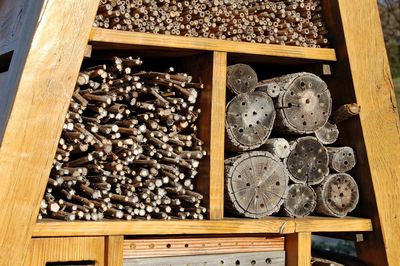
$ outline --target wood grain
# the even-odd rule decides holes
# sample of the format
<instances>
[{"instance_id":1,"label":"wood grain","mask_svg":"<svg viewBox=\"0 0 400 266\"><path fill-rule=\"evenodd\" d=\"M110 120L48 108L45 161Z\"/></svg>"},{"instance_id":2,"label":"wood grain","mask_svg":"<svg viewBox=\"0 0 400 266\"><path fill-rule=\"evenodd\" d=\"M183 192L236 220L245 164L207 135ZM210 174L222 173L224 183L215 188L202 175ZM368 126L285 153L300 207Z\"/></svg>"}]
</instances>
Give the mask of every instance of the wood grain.
<instances>
[{"instance_id":1,"label":"wood grain","mask_svg":"<svg viewBox=\"0 0 400 266\"><path fill-rule=\"evenodd\" d=\"M35 238L31 240L24 264L23 265L29 266L36 265L40 266L44 265L48 262L57 262L80 261L94 261L96 266L105 265L104 258L104 250L105 246L103 237L72 237L70 238ZM13 262L13 263L7 265L20 265Z\"/></svg>"},{"instance_id":2,"label":"wood grain","mask_svg":"<svg viewBox=\"0 0 400 266\"><path fill-rule=\"evenodd\" d=\"M110 221L88 222L83 221L71 222L49 221L36 224L33 235L37 237L54 236L81 236L108 235L166 235L171 234L175 235L182 234L220 234L261 233L280 233L285 234L299 232L335 232L358 231L372 231L372 226L369 219L348 217L339 219L326 217L309 217L302 219L296 219L285 217L269 217L262 219L240 219L208 220L193 221L189 220L179 221L175 220L167 221L141 221L139 220L126 222L124 221Z\"/></svg>"},{"instance_id":3,"label":"wood grain","mask_svg":"<svg viewBox=\"0 0 400 266\"><path fill-rule=\"evenodd\" d=\"M311 233L307 232L302 233L290 234L286 237L286 266L311 266L311 245L312 237Z\"/></svg>"},{"instance_id":4,"label":"wood grain","mask_svg":"<svg viewBox=\"0 0 400 266\"><path fill-rule=\"evenodd\" d=\"M26 60L13 107L0 150L0 167L2 183L0 187L0 260L2 265L21 265L25 255L37 216L41 199L47 182L53 157L55 153L63 122L77 77L93 19L98 5L98 1L76 0L65 1L59 0L48 0L45 4ZM80 10L79 15L73 10Z\"/></svg>"},{"instance_id":5,"label":"wood grain","mask_svg":"<svg viewBox=\"0 0 400 266\"><path fill-rule=\"evenodd\" d=\"M284 237L242 236L244 237L196 237L160 238L138 239L133 239L125 240L123 245L124 253L124 259L131 258L160 257L171 256L205 255L210 254L236 253L245 252L260 252L284 250Z\"/></svg>"},{"instance_id":6,"label":"wood grain","mask_svg":"<svg viewBox=\"0 0 400 266\"><path fill-rule=\"evenodd\" d=\"M118 236L109 236L105 237L105 255L106 265L109 266L119 266L123 264L124 237L121 235Z\"/></svg>"},{"instance_id":7,"label":"wood grain","mask_svg":"<svg viewBox=\"0 0 400 266\"><path fill-rule=\"evenodd\" d=\"M346 41L348 58L357 102L361 107L360 119L371 175L378 215L374 217L374 230L381 231L385 246L385 251L379 241L379 235L376 236L376 240L366 241L360 251L361 257L370 263L385 265L384 252L386 251L388 265L398 265L398 260L400 253L398 246L398 237L400 233L400 210L397 205L400 200L400 182L399 178L400 174L400 126L391 76L385 49L377 4L375 0L364 0L362 4L344 0L338 0L344 35ZM373 214L369 208L363 212ZM367 185L363 182L360 187Z\"/></svg>"},{"instance_id":8,"label":"wood grain","mask_svg":"<svg viewBox=\"0 0 400 266\"><path fill-rule=\"evenodd\" d=\"M264 55L291 58L299 58L332 61L336 61L335 51L333 49L323 48L310 48L289 46L262 44L258 44L242 42L238 43L239 42L212 39L163 35L159 34L157 35L149 33L127 32L115 30L102 29L98 28L93 28L91 33L90 40L94 42L101 42L125 44L143 45L152 46L202 50L227 52L248 54Z\"/></svg>"}]
</instances>

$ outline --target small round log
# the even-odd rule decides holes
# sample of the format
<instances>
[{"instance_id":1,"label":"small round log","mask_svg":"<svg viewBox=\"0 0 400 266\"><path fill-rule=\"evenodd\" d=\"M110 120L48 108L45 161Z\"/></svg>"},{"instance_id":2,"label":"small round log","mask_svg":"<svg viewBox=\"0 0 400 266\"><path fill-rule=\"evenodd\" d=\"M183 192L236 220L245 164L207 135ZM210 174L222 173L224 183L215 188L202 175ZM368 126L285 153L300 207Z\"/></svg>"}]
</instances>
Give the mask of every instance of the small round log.
<instances>
[{"instance_id":1,"label":"small round log","mask_svg":"<svg viewBox=\"0 0 400 266\"><path fill-rule=\"evenodd\" d=\"M292 143L291 147L291 151L287 159L285 159L285 162L289 171L291 180L296 183L300 183L304 184L315 185L321 183L324 178L329 174L329 159L327 150L316 138L307 136L298 139Z\"/></svg>"},{"instance_id":2,"label":"small round log","mask_svg":"<svg viewBox=\"0 0 400 266\"><path fill-rule=\"evenodd\" d=\"M243 93L233 98L228 104L226 110L226 127L228 148L234 151L246 151L260 147L268 138L272 130L275 118L275 111L272 99L265 93L261 92L251 92L249 93Z\"/></svg>"},{"instance_id":3,"label":"small round log","mask_svg":"<svg viewBox=\"0 0 400 266\"><path fill-rule=\"evenodd\" d=\"M275 98L275 106L277 110L276 125L275 127L277 131L281 133L298 134L308 134L312 133L326 124L330 115L332 106L332 101L331 96L326 84L322 79L315 75L310 73L297 73L281 77L280 86L281 92L277 98Z\"/></svg>"},{"instance_id":4,"label":"small round log","mask_svg":"<svg viewBox=\"0 0 400 266\"><path fill-rule=\"evenodd\" d=\"M273 139L268 139L262 147L261 145L261 149L265 150L282 159L288 157L290 153L290 145L288 141L286 139L282 138L271 138Z\"/></svg>"},{"instance_id":5,"label":"small round log","mask_svg":"<svg viewBox=\"0 0 400 266\"><path fill-rule=\"evenodd\" d=\"M337 217L342 217L346 216L349 212L353 211L357 205L359 198L359 193L357 184L351 176L345 173L338 173L336 174L330 175L319 185L315 189L317 196L317 205L315 211L320 214Z\"/></svg>"},{"instance_id":6,"label":"small round log","mask_svg":"<svg viewBox=\"0 0 400 266\"><path fill-rule=\"evenodd\" d=\"M227 67L227 86L233 93L238 94L254 91L258 81L257 75L255 71L248 65L244 64L236 64Z\"/></svg>"},{"instance_id":7,"label":"small round log","mask_svg":"<svg viewBox=\"0 0 400 266\"><path fill-rule=\"evenodd\" d=\"M287 192L289 179L287 170L281 161L270 153L263 151L253 151L241 155L230 161L232 164L226 165L226 209L233 214L253 218L261 218L279 211Z\"/></svg>"},{"instance_id":8,"label":"small round log","mask_svg":"<svg viewBox=\"0 0 400 266\"><path fill-rule=\"evenodd\" d=\"M353 103L351 104L347 104L343 105L333 112L330 118L330 120L337 124L349 119L359 114L361 109L361 108L357 103Z\"/></svg>"},{"instance_id":9,"label":"small round log","mask_svg":"<svg viewBox=\"0 0 400 266\"><path fill-rule=\"evenodd\" d=\"M316 130L314 133L317 138L321 143L326 145L331 144L332 144L337 141L339 135L339 131L336 125L337 124L335 124L328 122L324 125L324 126Z\"/></svg>"},{"instance_id":10,"label":"small round log","mask_svg":"<svg viewBox=\"0 0 400 266\"><path fill-rule=\"evenodd\" d=\"M329 167L333 170L340 173L348 172L350 170L356 165L356 159L354 150L350 147L328 147L329 159Z\"/></svg>"},{"instance_id":11,"label":"small round log","mask_svg":"<svg viewBox=\"0 0 400 266\"><path fill-rule=\"evenodd\" d=\"M283 89L283 87L284 83L282 83L282 79L278 78L274 78L272 79L264 80L259 82L256 87L256 91L260 91L265 92L271 97L274 98L278 97L281 92Z\"/></svg>"},{"instance_id":12,"label":"small round log","mask_svg":"<svg viewBox=\"0 0 400 266\"><path fill-rule=\"evenodd\" d=\"M284 201L284 212L286 216L293 217L299 217L301 218L309 215L315 208L317 203L316 199L317 199L316 193L314 191L310 186L303 184L294 184L289 187L287 196Z\"/></svg>"}]
</instances>

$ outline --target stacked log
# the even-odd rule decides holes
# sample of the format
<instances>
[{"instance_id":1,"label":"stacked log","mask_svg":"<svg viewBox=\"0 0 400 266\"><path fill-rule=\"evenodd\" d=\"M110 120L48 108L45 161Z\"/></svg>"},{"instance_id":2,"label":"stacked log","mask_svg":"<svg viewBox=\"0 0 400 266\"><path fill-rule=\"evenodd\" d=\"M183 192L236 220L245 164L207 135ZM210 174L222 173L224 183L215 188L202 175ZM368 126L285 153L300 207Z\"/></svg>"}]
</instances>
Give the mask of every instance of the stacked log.
<instances>
[{"instance_id":1,"label":"stacked log","mask_svg":"<svg viewBox=\"0 0 400 266\"><path fill-rule=\"evenodd\" d=\"M202 142L196 135L197 128L195 124L201 110L194 107L203 84L192 82L192 77L185 73L168 73L137 71L142 62L139 58L122 58L114 57L104 64L86 68L80 73L67 115L45 194L42 203L39 218L47 217L65 220L99 220L105 217L130 220L134 218L147 219L157 218L162 219L203 219L206 209L202 205L202 195L195 191L194 183L201 158L206 154Z\"/></svg>"},{"instance_id":2,"label":"stacked log","mask_svg":"<svg viewBox=\"0 0 400 266\"><path fill-rule=\"evenodd\" d=\"M272 0L268 1L250 0L216 0L212 1L196 0L142 0L138 1L120 0L101 0L98 12L94 23L95 27L120 30L192 37L202 37L216 39L259 43L288 45L308 47L325 47L329 45L327 37L327 28L323 20L321 2L317 0L284 0L280 1Z\"/></svg>"},{"instance_id":3,"label":"stacked log","mask_svg":"<svg viewBox=\"0 0 400 266\"><path fill-rule=\"evenodd\" d=\"M347 173L356 165L355 151L350 147L325 147L335 143L340 133L336 124L358 114L360 107L356 104L348 104L341 107L331 115L332 100L326 83L314 74L308 73L296 73L262 81L250 86L249 79L240 74L256 77L250 66L240 64L228 67L227 85L231 92L238 94L228 103L226 127L228 152L247 151L239 156L226 159L226 198L227 210L232 214L255 218L259 218L276 213L281 210L282 214L293 217L305 217L314 212L325 215L343 217L354 209L358 201L358 188L353 178ZM276 113L274 121L260 119L257 125L269 133L261 135L253 129L254 122L249 122L250 113L268 109L269 113ZM276 180L283 187L266 186L262 192L259 183L268 182L269 178ZM260 197L264 192L263 206L268 206L266 210L257 205ZM274 196L269 195L271 188L278 189ZM271 133L274 137L268 140Z\"/></svg>"}]
</instances>

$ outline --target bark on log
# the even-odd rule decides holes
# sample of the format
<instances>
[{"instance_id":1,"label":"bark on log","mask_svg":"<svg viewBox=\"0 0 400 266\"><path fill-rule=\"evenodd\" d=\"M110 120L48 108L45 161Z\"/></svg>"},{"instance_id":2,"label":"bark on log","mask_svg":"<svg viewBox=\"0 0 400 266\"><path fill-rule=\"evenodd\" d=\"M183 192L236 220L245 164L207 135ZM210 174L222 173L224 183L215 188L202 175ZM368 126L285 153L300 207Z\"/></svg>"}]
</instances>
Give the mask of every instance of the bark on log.
<instances>
[{"instance_id":1,"label":"bark on log","mask_svg":"<svg viewBox=\"0 0 400 266\"><path fill-rule=\"evenodd\" d=\"M350 147L328 147L329 159L329 167L336 172L342 173L347 172L353 168L356 164L356 159L354 150Z\"/></svg>"},{"instance_id":2,"label":"bark on log","mask_svg":"<svg viewBox=\"0 0 400 266\"><path fill-rule=\"evenodd\" d=\"M350 118L359 114L361 109L361 108L357 103L354 103L350 104L346 104L342 106L333 112L331 117L330 118L331 121L336 124L340 123Z\"/></svg>"},{"instance_id":3,"label":"bark on log","mask_svg":"<svg viewBox=\"0 0 400 266\"><path fill-rule=\"evenodd\" d=\"M252 92L248 93L242 93L233 98L228 104L226 110L226 127L228 148L235 151L244 151L257 148L264 144L268 138L272 130L275 118L275 111L272 100L266 93L260 92Z\"/></svg>"},{"instance_id":4,"label":"bark on log","mask_svg":"<svg viewBox=\"0 0 400 266\"><path fill-rule=\"evenodd\" d=\"M324 126L316 130L314 133L317 138L321 143L326 145L331 144L332 144L337 141L339 135L339 131L337 126L336 125L336 124L331 123L328 121Z\"/></svg>"},{"instance_id":5,"label":"bark on log","mask_svg":"<svg viewBox=\"0 0 400 266\"><path fill-rule=\"evenodd\" d=\"M291 180L296 183L300 183L304 184L315 185L321 183L324 178L329 174L329 159L327 150L316 138L307 136L298 139L292 143L291 147L291 151L287 159L285 159L285 162L289 171Z\"/></svg>"},{"instance_id":6,"label":"bark on log","mask_svg":"<svg viewBox=\"0 0 400 266\"><path fill-rule=\"evenodd\" d=\"M294 184L289 187L287 196L284 201L284 211L285 215L292 217L299 217L301 218L309 215L315 208L317 203L316 201L317 197L314 191L310 186L303 184Z\"/></svg>"},{"instance_id":7,"label":"bark on log","mask_svg":"<svg viewBox=\"0 0 400 266\"><path fill-rule=\"evenodd\" d=\"M250 92L254 91L258 81L257 75L255 71L248 65L244 64L236 64L234 65L228 66L227 71L227 86L233 93L238 94Z\"/></svg>"},{"instance_id":8,"label":"bark on log","mask_svg":"<svg viewBox=\"0 0 400 266\"><path fill-rule=\"evenodd\" d=\"M276 111L276 117L275 128L279 133L300 134L308 134L312 133L326 124L331 113L332 99L326 83L316 75L310 73L302 72L284 76L267 81L260 82L264 85L257 90L264 91L268 91L270 96L277 92L274 90L279 90L279 95L274 99Z\"/></svg>"},{"instance_id":9,"label":"bark on log","mask_svg":"<svg viewBox=\"0 0 400 266\"><path fill-rule=\"evenodd\" d=\"M287 192L289 179L287 170L283 163L278 158L267 152L259 151L253 151L241 155L227 161L226 170L226 203L227 210L233 214L253 218L261 218L279 211Z\"/></svg>"},{"instance_id":10,"label":"bark on log","mask_svg":"<svg viewBox=\"0 0 400 266\"><path fill-rule=\"evenodd\" d=\"M315 211L320 214L337 217L343 217L356 208L359 198L359 194L358 187L354 179L349 175L345 173L339 173L337 174L329 175L322 183L315 188L317 196L317 205Z\"/></svg>"}]
</instances>

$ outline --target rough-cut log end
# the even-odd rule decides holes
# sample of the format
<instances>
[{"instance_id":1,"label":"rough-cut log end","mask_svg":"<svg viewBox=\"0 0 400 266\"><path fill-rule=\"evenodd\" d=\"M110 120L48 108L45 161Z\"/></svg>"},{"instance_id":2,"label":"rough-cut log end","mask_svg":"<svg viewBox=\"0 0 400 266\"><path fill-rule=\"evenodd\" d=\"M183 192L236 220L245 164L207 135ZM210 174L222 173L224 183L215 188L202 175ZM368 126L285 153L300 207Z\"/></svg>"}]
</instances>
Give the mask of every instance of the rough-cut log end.
<instances>
[{"instance_id":1,"label":"rough-cut log end","mask_svg":"<svg viewBox=\"0 0 400 266\"><path fill-rule=\"evenodd\" d=\"M303 184L294 184L289 187L287 196L284 201L284 211L287 216L294 217L304 217L309 215L315 208L317 203L316 201L317 197L315 192L310 186Z\"/></svg>"},{"instance_id":2,"label":"rough-cut log end","mask_svg":"<svg viewBox=\"0 0 400 266\"><path fill-rule=\"evenodd\" d=\"M340 173L345 172L347 172L353 168L356 164L356 159L354 150L350 147L340 147L338 148L334 147L330 147L328 148L329 158L329 165L331 169L335 171Z\"/></svg>"},{"instance_id":3,"label":"rough-cut log end","mask_svg":"<svg viewBox=\"0 0 400 266\"><path fill-rule=\"evenodd\" d=\"M242 64L237 64L228 66L227 71L227 86L233 93L238 94L254 91L258 81L257 75L255 71L248 65Z\"/></svg>"},{"instance_id":4,"label":"rough-cut log end","mask_svg":"<svg viewBox=\"0 0 400 266\"><path fill-rule=\"evenodd\" d=\"M337 174L329 175L320 185L315 188L317 196L317 203L316 212L322 214L330 216L339 217L343 217L355 209L359 199L359 194L358 187L356 183L353 178L349 175L344 173L339 173Z\"/></svg>"},{"instance_id":5,"label":"rough-cut log end","mask_svg":"<svg viewBox=\"0 0 400 266\"><path fill-rule=\"evenodd\" d=\"M327 122L324 126L318 129L314 132L316 137L321 143L327 145L332 144L337 141L339 135L339 131L336 125L329 122Z\"/></svg>"},{"instance_id":6,"label":"rough-cut log end","mask_svg":"<svg viewBox=\"0 0 400 266\"><path fill-rule=\"evenodd\" d=\"M277 110L277 118L276 125L278 131L286 133L301 134L308 134L312 133L316 130L325 125L330 115L332 103L331 96L326 84L322 79L315 75L310 73L297 73L292 75L281 77L284 81L283 91L279 96L276 104Z\"/></svg>"},{"instance_id":7,"label":"rough-cut log end","mask_svg":"<svg viewBox=\"0 0 400 266\"><path fill-rule=\"evenodd\" d=\"M227 140L230 143L233 150L240 150L244 151L257 148L264 144L271 133L275 118L275 109L271 98L266 93L260 92L250 92L241 94L235 97L228 103L227 108L226 122Z\"/></svg>"},{"instance_id":8,"label":"rough-cut log end","mask_svg":"<svg viewBox=\"0 0 400 266\"><path fill-rule=\"evenodd\" d=\"M270 153L261 151L252 151L254 152L245 153L235 158L231 165L226 167L226 202L227 210L234 214L252 218L261 218L279 211L287 192L289 180L287 170L281 161Z\"/></svg>"},{"instance_id":9,"label":"rough-cut log end","mask_svg":"<svg viewBox=\"0 0 400 266\"><path fill-rule=\"evenodd\" d=\"M298 139L293 143L291 147L291 151L288 157L285 161L289 171L291 180L296 183L301 183L305 184L314 185L321 183L324 178L329 174L329 170L328 163L329 165L328 151L316 138L312 137L303 137Z\"/></svg>"}]
</instances>

